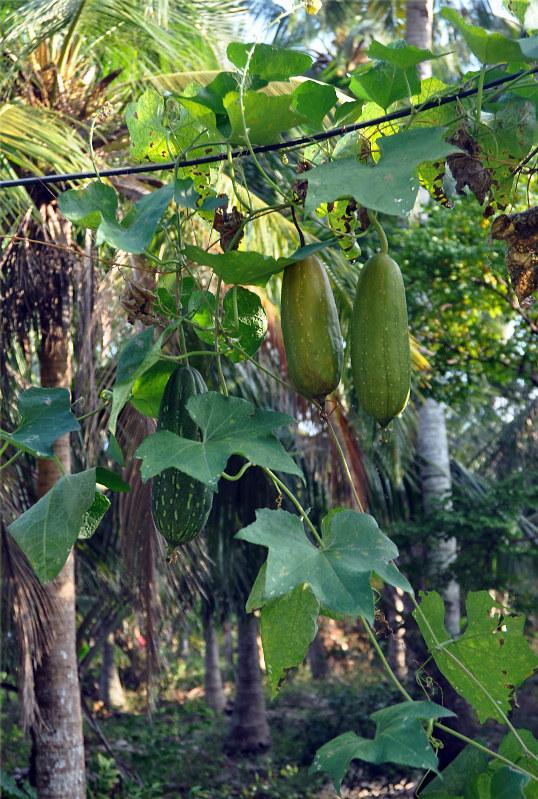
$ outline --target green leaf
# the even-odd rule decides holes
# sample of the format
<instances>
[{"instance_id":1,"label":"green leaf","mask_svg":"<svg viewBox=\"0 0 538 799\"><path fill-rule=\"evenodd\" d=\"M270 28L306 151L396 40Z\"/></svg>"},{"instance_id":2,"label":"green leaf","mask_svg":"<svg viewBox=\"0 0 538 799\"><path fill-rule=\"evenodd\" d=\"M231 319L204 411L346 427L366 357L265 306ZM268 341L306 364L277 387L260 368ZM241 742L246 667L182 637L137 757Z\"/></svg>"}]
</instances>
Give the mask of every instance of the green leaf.
<instances>
[{"instance_id":1,"label":"green leaf","mask_svg":"<svg viewBox=\"0 0 538 799\"><path fill-rule=\"evenodd\" d=\"M96 235L99 242L107 241L113 248L136 254L144 252L150 244L157 230L163 215L173 196L174 184L170 183L142 197L133 207L128 215L128 224L117 220L117 208L118 198L113 188L100 182L96 182L81 190L70 190L60 195L58 201L60 210L67 219L81 225L96 228ZM96 225L96 214L100 214L100 222Z\"/></svg>"},{"instance_id":2,"label":"green leaf","mask_svg":"<svg viewBox=\"0 0 538 799\"><path fill-rule=\"evenodd\" d=\"M279 273L287 266L312 254L335 243L337 239L331 239L300 248L290 256L277 259L273 257L252 251L241 251L231 250L225 253L215 254L207 252L202 248L192 245L185 245L183 252L188 259L198 264L209 266L227 284L232 284L264 287L272 275Z\"/></svg>"},{"instance_id":3,"label":"green leaf","mask_svg":"<svg viewBox=\"0 0 538 799\"><path fill-rule=\"evenodd\" d=\"M250 142L254 145L260 145L272 143L277 140L280 133L306 121L306 117L293 109L289 94L271 96L261 93L249 91L243 97L243 102L245 121ZM240 110L239 92L231 92L224 99L224 103L232 128L228 140L232 143L246 143L243 121Z\"/></svg>"},{"instance_id":4,"label":"green leaf","mask_svg":"<svg viewBox=\"0 0 538 799\"><path fill-rule=\"evenodd\" d=\"M389 762L412 767L438 770L438 761L421 724L422 720L441 718L456 715L451 711L428 701L406 702L383 709L372 714L371 718L376 722L376 734L374 739L368 739L358 736L353 732L347 732L330 741L318 750L309 771L310 774L322 771L328 772L334 780L335 789L339 794L342 780L354 758L377 764Z\"/></svg>"},{"instance_id":5,"label":"green leaf","mask_svg":"<svg viewBox=\"0 0 538 799\"><path fill-rule=\"evenodd\" d=\"M79 532L78 539L88 539L92 537L96 530L101 520L111 504L109 500L100 492L96 491L94 496L94 500L88 511L84 514Z\"/></svg>"},{"instance_id":6,"label":"green leaf","mask_svg":"<svg viewBox=\"0 0 538 799\"><path fill-rule=\"evenodd\" d=\"M165 109L164 100L154 89L148 88L137 101L128 105L126 112L126 120L131 139L130 148L132 156L139 161L147 160L153 162L168 161L174 159L180 152L171 138L169 128L163 124Z\"/></svg>"},{"instance_id":7,"label":"green leaf","mask_svg":"<svg viewBox=\"0 0 538 799\"><path fill-rule=\"evenodd\" d=\"M518 40L522 51L526 57L527 61L532 61L538 59L538 35ZM536 30L537 25L535 25Z\"/></svg>"},{"instance_id":8,"label":"green leaf","mask_svg":"<svg viewBox=\"0 0 538 799\"><path fill-rule=\"evenodd\" d=\"M229 289L223 300L223 316L221 322L225 334L219 334L219 350L233 362L238 362L247 357L235 347L235 343L251 356L260 348L267 331L267 317L258 295L241 287ZM214 325L214 317L210 313L203 296L198 292L199 313L193 316L193 321L199 324L210 326ZM214 345L215 337L214 331L194 329L200 339ZM209 299L214 310L215 299L213 294L209 294L205 297ZM237 306L237 327L236 323L234 306L235 302Z\"/></svg>"},{"instance_id":9,"label":"green leaf","mask_svg":"<svg viewBox=\"0 0 538 799\"><path fill-rule=\"evenodd\" d=\"M62 435L80 429L80 425L71 410L70 392L65 388L49 388L31 387L19 395L17 399L17 406L21 421L17 428L12 432L8 433L1 431L0 438L22 450L38 457L54 458L53 444Z\"/></svg>"},{"instance_id":10,"label":"green leaf","mask_svg":"<svg viewBox=\"0 0 538 799\"><path fill-rule=\"evenodd\" d=\"M95 498L96 470L93 468L77 474L62 476L52 488L35 504L15 520L8 529L26 555L40 581L44 584L54 579L63 567L71 549L80 532L86 512L91 508Z\"/></svg>"},{"instance_id":11,"label":"green leaf","mask_svg":"<svg viewBox=\"0 0 538 799\"><path fill-rule=\"evenodd\" d=\"M370 45L367 51L369 58L390 63L404 70L409 67L413 67L422 62L442 57L446 54L434 54L429 50L425 49L421 49L413 45L408 45L402 38L388 45L383 44L374 39Z\"/></svg>"},{"instance_id":12,"label":"green leaf","mask_svg":"<svg viewBox=\"0 0 538 799\"><path fill-rule=\"evenodd\" d=\"M265 600L279 597L306 583L311 587L320 604L334 611L356 616L361 614L373 624L374 616L373 594L370 581L373 571L392 585L411 591L409 583L389 561L398 556L397 548L379 529L373 517L347 510L336 511L325 517L322 527L323 549L317 547L308 540L301 519L297 516L282 510L271 510L264 508L256 511L256 521L238 532L236 537L269 548L265 586Z\"/></svg>"},{"instance_id":13,"label":"green leaf","mask_svg":"<svg viewBox=\"0 0 538 799\"><path fill-rule=\"evenodd\" d=\"M522 25L523 25L527 9L530 3L530 0L503 0L503 6L515 16Z\"/></svg>"},{"instance_id":14,"label":"green leaf","mask_svg":"<svg viewBox=\"0 0 538 799\"><path fill-rule=\"evenodd\" d=\"M490 789L491 775L487 772L472 776L466 784L463 799L490 799Z\"/></svg>"},{"instance_id":15,"label":"green leaf","mask_svg":"<svg viewBox=\"0 0 538 799\"><path fill-rule=\"evenodd\" d=\"M490 786L490 799L525 799L523 789L528 783L530 778L527 776L510 768L509 766L504 765L492 775Z\"/></svg>"},{"instance_id":16,"label":"green leaf","mask_svg":"<svg viewBox=\"0 0 538 799\"><path fill-rule=\"evenodd\" d=\"M192 178L184 178L176 177L174 184L174 201L178 206L194 210L198 208L198 200L201 198L195 187Z\"/></svg>"},{"instance_id":17,"label":"green leaf","mask_svg":"<svg viewBox=\"0 0 538 799\"><path fill-rule=\"evenodd\" d=\"M398 100L416 94L420 91L420 82L416 67L409 67L405 70L393 64L383 61L376 64L363 74L352 78L349 87L353 94L360 99L373 101L385 110Z\"/></svg>"},{"instance_id":18,"label":"green leaf","mask_svg":"<svg viewBox=\"0 0 538 799\"><path fill-rule=\"evenodd\" d=\"M128 493L131 492L131 486L118 474L107 468L98 466L96 469L96 483L116 492Z\"/></svg>"},{"instance_id":19,"label":"green leaf","mask_svg":"<svg viewBox=\"0 0 538 799\"><path fill-rule=\"evenodd\" d=\"M491 130L484 126L478 139L483 155L484 166L490 170L492 175L492 199L502 211L511 201L515 170L519 162L526 157L533 143L536 118L536 107L535 103L510 93L503 96L501 108L495 115Z\"/></svg>"},{"instance_id":20,"label":"green leaf","mask_svg":"<svg viewBox=\"0 0 538 799\"><path fill-rule=\"evenodd\" d=\"M179 324L181 320L177 320L166 328L154 345L153 343L154 327L147 328L125 343L120 352L115 383L112 390L112 404L109 423L109 431L115 435L117 421L119 413L132 396L132 391L135 384L144 374L148 370L159 361L162 344L165 337Z\"/></svg>"},{"instance_id":21,"label":"green leaf","mask_svg":"<svg viewBox=\"0 0 538 799\"><path fill-rule=\"evenodd\" d=\"M184 439L168 431L161 431L146 438L134 455L143 459L141 475L144 482L168 467L174 467L190 475L214 489L230 455L239 454L258 465L301 476L302 472L271 431L276 428L295 421L288 415L273 411L264 411L257 409L248 401L223 395L216 392L208 392L188 399L186 409L202 431L203 442Z\"/></svg>"},{"instance_id":22,"label":"green leaf","mask_svg":"<svg viewBox=\"0 0 538 799\"><path fill-rule=\"evenodd\" d=\"M373 167L364 165L353 158L344 158L315 168L308 172L308 189L305 205L305 213L312 213L321 203L333 201L346 196L352 196L361 204L371 209L392 215L403 215L410 212L413 208L419 184L416 172L417 167L424 162L444 157L460 149L446 143L443 138L447 132L444 128L430 129L416 129L376 139L382 154L377 164Z\"/></svg>"},{"instance_id":23,"label":"green leaf","mask_svg":"<svg viewBox=\"0 0 538 799\"><path fill-rule=\"evenodd\" d=\"M250 52L251 54L248 69L248 73L257 75L268 81L277 81L286 80L292 76L301 75L312 66L312 58L308 55L275 45L232 42L227 49L227 55L230 61L241 70L245 69Z\"/></svg>"},{"instance_id":24,"label":"green leaf","mask_svg":"<svg viewBox=\"0 0 538 799\"><path fill-rule=\"evenodd\" d=\"M263 287L273 274L280 272L286 264L281 264L281 259L277 260L271 256L266 256L256 252L231 250L221 254L213 254L206 252L203 248L192 245L185 245L183 252L190 261L211 267L222 280L229 284L250 285Z\"/></svg>"},{"instance_id":25,"label":"green leaf","mask_svg":"<svg viewBox=\"0 0 538 799\"><path fill-rule=\"evenodd\" d=\"M125 461L121 449L117 440L114 434L110 432L108 445L107 452L108 457L120 466L123 467L125 466Z\"/></svg>"},{"instance_id":26,"label":"green leaf","mask_svg":"<svg viewBox=\"0 0 538 799\"><path fill-rule=\"evenodd\" d=\"M168 361L159 360L155 363L140 376L135 381L132 386L130 401L133 406L141 413L150 417L157 418L162 397L167 382L172 373L178 368L178 364Z\"/></svg>"},{"instance_id":27,"label":"green leaf","mask_svg":"<svg viewBox=\"0 0 538 799\"><path fill-rule=\"evenodd\" d=\"M329 111L336 103L337 99L336 92L333 86L309 80L298 85L291 96L292 106L296 112L307 119L319 128L322 124L324 118Z\"/></svg>"},{"instance_id":28,"label":"green leaf","mask_svg":"<svg viewBox=\"0 0 538 799\"><path fill-rule=\"evenodd\" d=\"M523 61L527 60L518 41L509 38L499 33L489 33L482 28L468 23L454 10L445 6L441 10L441 16L450 21L460 32L471 51L483 65L509 63L513 61Z\"/></svg>"},{"instance_id":29,"label":"green leaf","mask_svg":"<svg viewBox=\"0 0 538 799\"><path fill-rule=\"evenodd\" d=\"M245 608L247 613L251 612L262 607L266 602L264 597L265 593L265 584L267 568L267 561L265 561L260 568L257 576L247 600Z\"/></svg>"},{"instance_id":30,"label":"green leaf","mask_svg":"<svg viewBox=\"0 0 538 799\"><path fill-rule=\"evenodd\" d=\"M269 601L262 607L260 626L264 657L272 695L276 694L287 669L298 665L305 659L310 643L316 634L319 603L309 586L304 584L298 586L286 595Z\"/></svg>"},{"instance_id":31,"label":"green leaf","mask_svg":"<svg viewBox=\"0 0 538 799\"><path fill-rule=\"evenodd\" d=\"M503 721L503 714L509 712L514 691L532 673L537 661L523 634L525 617L503 612L503 608L493 600L487 591L470 592L467 601L467 627L464 634L456 641L452 641L444 625L445 608L442 598L435 592L423 593L420 608L413 613L426 643L438 667L455 689L471 703L477 712L481 724L489 718ZM467 671L463 671L454 658L461 662Z\"/></svg>"},{"instance_id":32,"label":"green leaf","mask_svg":"<svg viewBox=\"0 0 538 799\"><path fill-rule=\"evenodd\" d=\"M538 754L538 742L530 730L523 729L518 729L517 734L527 748L535 757L531 757L523 752L521 745L512 731L508 732L503 739L498 749L498 753L538 777L538 761L535 759ZM526 799L538 799L538 782L534 781L529 781L523 789L523 794ZM490 771L499 769L502 765L501 761L496 760L492 760L490 767Z\"/></svg>"},{"instance_id":33,"label":"green leaf","mask_svg":"<svg viewBox=\"0 0 538 799\"><path fill-rule=\"evenodd\" d=\"M488 767L488 754L469 743L447 767L420 791L420 795L432 799L443 799L448 796L462 796L466 785L472 776L485 772ZM484 741L477 741L483 745Z\"/></svg>"}]
</instances>

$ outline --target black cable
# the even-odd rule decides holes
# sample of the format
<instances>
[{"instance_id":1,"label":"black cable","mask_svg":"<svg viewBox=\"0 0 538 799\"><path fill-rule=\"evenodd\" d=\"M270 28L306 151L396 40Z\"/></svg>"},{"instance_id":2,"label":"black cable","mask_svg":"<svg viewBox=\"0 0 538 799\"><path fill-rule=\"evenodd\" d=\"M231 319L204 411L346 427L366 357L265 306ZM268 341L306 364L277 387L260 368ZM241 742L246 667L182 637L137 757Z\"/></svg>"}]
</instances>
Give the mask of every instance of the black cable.
<instances>
[{"instance_id":1,"label":"black cable","mask_svg":"<svg viewBox=\"0 0 538 799\"><path fill-rule=\"evenodd\" d=\"M476 87L424 103L418 108L408 108L399 110L378 118L330 129L322 132L275 144L257 146L252 148L255 154L263 153L287 149L329 139L343 134L378 125L390 121L404 118L413 114L436 108L476 94L480 88ZM0 188L4 188L78 180L93 178L97 178L95 171L66 174L52 174L39 177L35 176L11 180L0 181ZM99 177L109 177L153 172L173 169L176 165L176 160L157 164L148 164L131 167L122 167L100 171ZM180 168L220 162L228 159L227 152L194 159L177 161ZM525 73L530 75L538 71L538 66L531 70L514 73L484 84L483 91L514 81ZM247 148L232 151L232 159L252 155Z\"/></svg>"}]
</instances>

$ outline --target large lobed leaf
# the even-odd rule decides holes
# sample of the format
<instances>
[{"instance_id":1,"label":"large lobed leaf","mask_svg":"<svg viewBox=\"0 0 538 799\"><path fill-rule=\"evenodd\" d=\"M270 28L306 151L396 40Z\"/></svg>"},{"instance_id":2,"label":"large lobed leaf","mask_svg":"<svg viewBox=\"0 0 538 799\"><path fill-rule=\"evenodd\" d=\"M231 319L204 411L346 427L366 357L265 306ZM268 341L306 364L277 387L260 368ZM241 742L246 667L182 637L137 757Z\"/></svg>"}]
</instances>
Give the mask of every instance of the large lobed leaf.
<instances>
[{"instance_id":1,"label":"large lobed leaf","mask_svg":"<svg viewBox=\"0 0 538 799\"><path fill-rule=\"evenodd\" d=\"M11 433L0 432L0 438L22 450L38 457L54 458L53 444L58 438L67 433L80 429L80 425L71 410L70 392L65 388L51 388L31 387L18 396L17 405L21 421L17 428Z\"/></svg>"},{"instance_id":2,"label":"large lobed leaf","mask_svg":"<svg viewBox=\"0 0 538 799\"><path fill-rule=\"evenodd\" d=\"M510 709L514 691L531 675L537 664L537 659L523 635L524 617L508 612L492 599L487 591L471 592L467 599L467 627L463 635L457 640L452 640L444 625L445 610L443 600L437 592L422 593L420 608L413 613L426 643L438 667L455 689L471 703L477 712L481 724L489 718L501 721Z\"/></svg>"},{"instance_id":3,"label":"large lobed leaf","mask_svg":"<svg viewBox=\"0 0 538 799\"><path fill-rule=\"evenodd\" d=\"M142 460L141 475L144 482L167 468L174 467L215 489L229 457L233 454L239 454L257 465L301 476L302 472L272 432L275 428L286 425L294 420L286 414L257 409L248 401L232 397L228 397L216 392L208 392L201 395L190 397L186 404L187 410L202 431L202 442L182 438L168 431L161 431L146 438L134 454Z\"/></svg>"},{"instance_id":4,"label":"large lobed leaf","mask_svg":"<svg viewBox=\"0 0 538 799\"><path fill-rule=\"evenodd\" d=\"M301 518L282 510L270 510L265 508L256 511L256 521L238 532L236 537L269 548L265 581L264 600L270 600L284 595L305 583L309 585L320 604L336 613L364 616L371 624L374 619L374 602L370 580L373 572L390 584L408 591L412 590L407 580L390 561L398 555L397 547L379 530L374 517L348 510L334 510L324 519L322 527L323 549L308 541Z\"/></svg>"},{"instance_id":5,"label":"large lobed leaf","mask_svg":"<svg viewBox=\"0 0 538 799\"><path fill-rule=\"evenodd\" d=\"M382 213L399 216L410 212L414 205L419 185L419 181L416 172L418 167L425 162L440 159L460 149L444 141L447 130L442 128L410 130L375 140L381 151L381 157L375 166L368 166L351 157L340 159L315 168L308 172L308 190L305 202L305 212L309 213L315 210L321 203L333 201L346 196L353 196L357 202Z\"/></svg>"},{"instance_id":6,"label":"large lobed leaf","mask_svg":"<svg viewBox=\"0 0 538 799\"><path fill-rule=\"evenodd\" d=\"M411 767L438 770L438 761L422 725L421 721L457 715L451 711L430 701L406 702L377 711L370 716L376 722L376 734L374 739L367 739L350 732L345 733L330 741L318 750L308 773L327 771L333 778L336 790L340 793L341 783L353 759L357 758L376 764L390 762Z\"/></svg>"}]
</instances>

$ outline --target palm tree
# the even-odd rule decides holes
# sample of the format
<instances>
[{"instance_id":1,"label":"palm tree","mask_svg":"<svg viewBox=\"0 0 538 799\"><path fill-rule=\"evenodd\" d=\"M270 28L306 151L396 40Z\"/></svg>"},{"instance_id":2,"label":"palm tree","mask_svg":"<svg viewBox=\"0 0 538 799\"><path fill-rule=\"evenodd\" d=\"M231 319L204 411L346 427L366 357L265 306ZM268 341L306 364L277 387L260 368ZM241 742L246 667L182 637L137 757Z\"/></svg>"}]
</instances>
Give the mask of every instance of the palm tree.
<instances>
[{"instance_id":1,"label":"palm tree","mask_svg":"<svg viewBox=\"0 0 538 799\"><path fill-rule=\"evenodd\" d=\"M4 25L1 58L4 68L0 86L2 129L0 136L0 165L9 177L25 172L64 171L89 166L84 132L91 117L100 107L109 85L121 71L126 81L114 95L120 103L128 99L128 89L134 80L181 62L183 67L215 66L241 4L228 0L206 3L156 4L150 9L133 0L120 3L85 0L72 4L34 0L21 3L2 2ZM12 238L1 257L3 306L2 324L3 364L11 361L19 340L23 353L31 354L32 327L38 330L40 385L72 387L71 341L74 263L71 225L58 214L54 192L40 188L30 193L19 192L0 200L0 215L5 233ZM35 751L36 782L40 798L85 797L84 757L76 649L74 565L73 554L49 590L54 611L51 621L56 645L48 648L35 667ZM53 461L38 462L38 497L49 491L60 475ZM56 453L66 472L72 467L68 436L56 443ZM92 284L93 263L90 256L86 262ZM108 127L113 139L123 134Z\"/></svg>"}]
</instances>

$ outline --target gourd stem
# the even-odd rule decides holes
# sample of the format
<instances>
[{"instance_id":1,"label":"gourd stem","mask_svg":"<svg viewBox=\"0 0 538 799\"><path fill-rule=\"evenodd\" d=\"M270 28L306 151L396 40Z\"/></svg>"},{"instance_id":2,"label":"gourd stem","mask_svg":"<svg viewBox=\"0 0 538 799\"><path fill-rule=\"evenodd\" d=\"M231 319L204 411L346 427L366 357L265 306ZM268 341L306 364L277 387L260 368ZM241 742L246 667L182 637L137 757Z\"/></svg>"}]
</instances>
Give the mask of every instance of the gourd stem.
<instances>
[{"instance_id":1,"label":"gourd stem","mask_svg":"<svg viewBox=\"0 0 538 799\"><path fill-rule=\"evenodd\" d=\"M434 722L434 726L460 739L493 757L505 763L515 770L529 777L532 781L538 782L538 776L528 771L516 763L508 759L496 752L473 740L453 729L446 726L439 722Z\"/></svg>"},{"instance_id":2,"label":"gourd stem","mask_svg":"<svg viewBox=\"0 0 538 799\"><path fill-rule=\"evenodd\" d=\"M79 422L94 415L98 413L105 408L110 404L111 398L106 398L108 399L95 409L87 413L77 417L77 421Z\"/></svg>"},{"instance_id":3,"label":"gourd stem","mask_svg":"<svg viewBox=\"0 0 538 799\"><path fill-rule=\"evenodd\" d=\"M336 446L348 481L350 485L353 495L358 507L360 513L364 513L364 509L355 486L346 458L331 421L327 417L327 422L330 433Z\"/></svg>"},{"instance_id":4,"label":"gourd stem","mask_svg":"<svg viewBox=\"0 0 538 799\"><path fill-rule=\"evenodd\" d=\"M22 454L23 450L18 450L13 456L2 465L0 467L0 472L11 464Z\"/></svg>"},{"instance_id":5,"label":"gourd stem","mask_svg":"<svg viewBox=\"0 0 538 799\"><path fill-rule=\"evenodd\" d=\"M388 242L384 231L381 225L378 220L375 212L368 208L368 216L372 225L376 231L380 240L380 246L381 244L380 252L383 254L388 254Z\"/></svg>"},{"instance_id":6,"label":"gourd stem","mask_svg":"<svg viewBox=\"0 0 538 799\"><path fill-rule=\"evenodd\" d=\"M392 670L374 634L365 618L361 616L360 618L363 625L389 677L402 695L409 701L413 701L411 696L402 685Z\"/></svg>"},{"instance_id":7,"label":"gourd stem","mask_svg":"<svg viewBox=\"0 0 538 799\"><path fill-rule=\"evenodd\" d=\"M303 248L305 247L305 240L304 235L298 223L294 206L291 206L291 212L293 221L296 228L298 232L300 244L300 247Z\"/></svg>"},{"instance_id":8,"label":"gourd stem","mask_svg":"<svg viewBox=\"0 0 538 799\"><path fill-rule=\"evenodd\" d=\"M230 475L223 471L220 476L229 481L238 481L244 474L249 467L254 464L250 461L243 465L236 475Z\"/></svg>"},{"instance_id":9,"label":"gourd stem","mask_svg":"<svg viewBox=\"0 0 538 799\"><path fill-rule=\"evenodd\" d=\"M299 502L295 496L287 487L271 470L266 467L261 467L280 490L285 493L295 506L308 526L313 536L321 548L324 548L324 544L319 534Z\"/></svg>"}]
</instances>

